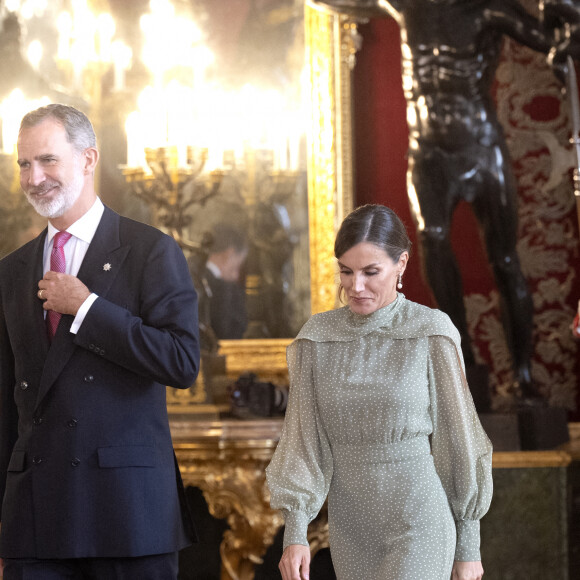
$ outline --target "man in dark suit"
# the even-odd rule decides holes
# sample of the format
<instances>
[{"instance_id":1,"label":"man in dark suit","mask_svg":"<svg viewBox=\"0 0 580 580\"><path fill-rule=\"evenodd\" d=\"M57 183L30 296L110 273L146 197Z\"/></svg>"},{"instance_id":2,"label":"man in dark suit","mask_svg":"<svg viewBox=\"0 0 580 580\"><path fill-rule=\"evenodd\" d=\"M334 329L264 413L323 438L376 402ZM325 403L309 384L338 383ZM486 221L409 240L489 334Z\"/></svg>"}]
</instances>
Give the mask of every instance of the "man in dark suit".
<instances>
[{"instance_id":1,"label":"man in dark suit","mask_svg":"<svg viewBox=\"0 0 580 580\"><path fill-rule=\"evenodd\" d=\"M0 262L0 495L2 499L0 548L5 580L71 578L156 580L177 578L177 551L194 541L194 532L183 498L183 488L173 452L165 401L165 385L187 389L195 380L199 367L197 298L183 254L173 239L153 228L122 217L103 205L94 190L94 172L99 157L93 128L84 114L65 105L48 105L23 117L18 142L21 189L39 214L49 219L47 230Z\"/></svg>"},{"instance_id":2,"label":"man in dark suit","mask_svg":"<svg viewBox=\"0 0 580 580\"><path fill-rule=\"evenodd\" d=\"M242 232L235 227L224 223L219 223L214 226L212 233L213 240L206 263L204 278L208 286L210 324L218 339L242 339L248 325L245 289L240 283L241 272L248 254L248 243Z\"/></svg>"}]
</instances>

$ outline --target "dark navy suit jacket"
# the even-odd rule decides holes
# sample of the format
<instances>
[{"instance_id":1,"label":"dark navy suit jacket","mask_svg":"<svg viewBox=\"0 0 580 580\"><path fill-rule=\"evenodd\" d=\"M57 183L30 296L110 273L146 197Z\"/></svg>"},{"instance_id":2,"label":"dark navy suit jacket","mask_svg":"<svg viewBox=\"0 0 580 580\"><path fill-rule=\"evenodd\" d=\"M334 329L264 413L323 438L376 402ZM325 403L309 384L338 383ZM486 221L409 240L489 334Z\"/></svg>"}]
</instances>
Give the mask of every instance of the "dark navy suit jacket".
<instances>
[{"instance_id":1,"label":"dark navy suit jacket","mask_svg":"<svg viewBox=\"0 0 580 580\"><path fill-rule=\"evenodd\" d=\"M206 268L204 274L211 291L211 295L209 303L210 319L211 326L218 339L242 339L248 325L245 290L240 284L215 277L210 269Z\"/></svg>"},{"instance_id":2,"label":"dark navy suit jacket","mask_svg":"<svg viewBox=\"0 0 580 580\"><path fill-rule=\"evenodd\" d=\"M3 498L0 537L0 557L72 558L79 557L128 557L171 552L190 544L195 533L184 505L183 488L173 453L166 408L166 385L185 389L193 384L199 369L197 298L184 256L173 239L152 227L124 218L106 208L77 276L100 298L95 301L76 335L69 332L73 317L64 315L51 345L47 338L41 301L36 296L38 281L43 277L42 260L46 232L0 261L0 494Z\"/></svg>"}]
</instances>

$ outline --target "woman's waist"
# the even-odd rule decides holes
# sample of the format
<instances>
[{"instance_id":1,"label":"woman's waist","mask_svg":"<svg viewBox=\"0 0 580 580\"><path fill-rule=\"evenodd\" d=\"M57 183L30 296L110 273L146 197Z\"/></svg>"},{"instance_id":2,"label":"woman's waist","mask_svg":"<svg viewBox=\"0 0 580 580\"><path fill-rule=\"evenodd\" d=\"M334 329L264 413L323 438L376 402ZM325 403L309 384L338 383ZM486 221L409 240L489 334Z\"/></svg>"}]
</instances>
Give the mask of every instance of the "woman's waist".
<instances>
[{"instance_id":1,"label":"woman's waist","mask_svg":"<svg viewBox=\"0 0 580 580\"><path fill-rule=\"evenodd\" d=\"M337 443L332 443L332 454L335 463L339 465L343 463L388 463L431 454L431 450L429 437L425 435L420 435L406 439L386 443L384 442L372 442L350 443L343 444Z\"/></svg>"}]
</instances>

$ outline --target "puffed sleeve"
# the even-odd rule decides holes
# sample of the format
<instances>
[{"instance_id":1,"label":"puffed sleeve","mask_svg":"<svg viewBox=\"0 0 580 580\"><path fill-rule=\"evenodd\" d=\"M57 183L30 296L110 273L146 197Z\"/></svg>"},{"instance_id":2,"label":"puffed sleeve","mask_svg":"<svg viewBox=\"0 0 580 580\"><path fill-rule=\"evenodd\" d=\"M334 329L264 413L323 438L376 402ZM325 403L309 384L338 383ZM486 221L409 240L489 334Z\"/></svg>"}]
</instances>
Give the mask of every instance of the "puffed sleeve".
<instances>
[{"instance_id":1,"label":"puffed sleeve","mask_svg":"<svg viewBox=\"0 0 580 580\"><path fill-rule=\"evenodd\" d=\"M308 545L307 536L307 525L316 517L326 498L333 470L333 462L329 443L318 412L314 391L314 375L313 370L314 344L307 340L297 340L289 346L287 352L287 359L290 381L289 398L281 437L273 457L266 471L271 507L282 511L285 521L284 547L293 544Z\"/></svg>"},{"instance_id":2,"label":"puffed sleeve","mask_svg":"<svg viewBox=\"0 0 580 580\"><path fill-rule=\"evenodd\" d=\"M488 510L492 495L492 446L479 421L464 374L462 356L451 339L445 336L431 336L429 340L429 378L433 432L431 438L432 452L436 469L445 491L456 523L457 537L455 561L480 561L480 520Z\"/></svg>"}]
</instances>

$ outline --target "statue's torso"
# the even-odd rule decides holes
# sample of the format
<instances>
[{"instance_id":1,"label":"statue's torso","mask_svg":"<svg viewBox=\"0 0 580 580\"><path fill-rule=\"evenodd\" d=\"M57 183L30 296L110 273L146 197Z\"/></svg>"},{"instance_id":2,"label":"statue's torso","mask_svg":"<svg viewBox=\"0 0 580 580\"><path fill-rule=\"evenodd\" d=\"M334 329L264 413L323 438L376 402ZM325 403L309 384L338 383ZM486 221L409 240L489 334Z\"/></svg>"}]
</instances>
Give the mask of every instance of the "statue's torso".
<instances>
[{"instance_id":1,"label":"statue's torso","mask_svg":"<svg viewBox=\"0 0 580 580\"><path fill-rule=\"evenodd\" d=\"M498 126L490 92L501 48L502 33L489 27L482 6L485 2L434 2L430 0L413 0L406 3L400 14L402 58L403 87L408 106L408 122L412 140L420 138L424 142L435 142L440 146L451 149L462 148L470 144L491 145L496 142Z\"/></svg>"}]
</instances>

